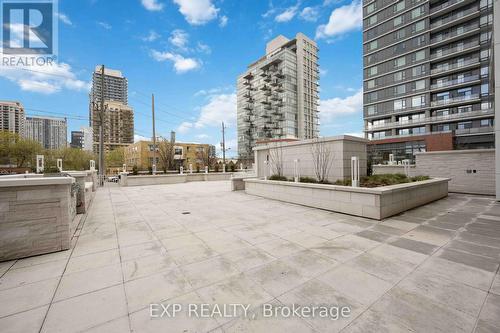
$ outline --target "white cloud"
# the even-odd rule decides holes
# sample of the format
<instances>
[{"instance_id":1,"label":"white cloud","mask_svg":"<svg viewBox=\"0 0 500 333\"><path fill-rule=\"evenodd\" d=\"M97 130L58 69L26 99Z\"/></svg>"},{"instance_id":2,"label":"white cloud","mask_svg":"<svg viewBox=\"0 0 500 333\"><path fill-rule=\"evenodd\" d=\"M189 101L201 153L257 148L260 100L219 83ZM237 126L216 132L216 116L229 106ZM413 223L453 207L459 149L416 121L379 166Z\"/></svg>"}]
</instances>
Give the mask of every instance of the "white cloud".
<instances>
[{"instance_id":1,"label":"white cloud","mask_svg":"<svg viewBox=\"0 0 500 333\"><path fill-rule=\"evenodd\" d=\"M78 79L76 75L72 71L71 66L65 63L53 63L52 65L40 66L22 66L12 67L0 66L0 76L5 78L17 84L22 90L46 94L52 94L60 91L63 89L78 91L88 91L90 88L90 83Z\"/></svg>"},{"instance_id":2,"label":"white cloud","mask_svg":"<svg viewBox=\"0 0 500 333\"><path fill-rule=\"evenodd\" d=\"M219 9L215 7L211 0L173 0L179 7L180 12L191 25L202 25L216 18L218 14Z\"/></svg>"},{"instance_id":3,"label":"white cloud","mask_svg":"<svg viewBox=\"0 0 500 333\"><path fill-rule=\"evenodd\" d=\"M209 96L219 94L226 92L234 91L234 86L230 85L226 86L218 87L206 90L204 89L200 90L193 95L195 96Z\"/></svg>"},{"instance_id":4,"label":"white cloud","mask_svg":"<svg viewBox=\"0 0 500 333\"><path fill-rule=\"evenodd\" d=\"M177 129L177 133L178 132L181 134L187 133L192 127L193 129L193 123L187 122L182 122Z\"/></svg>"},{"instance_id":5,"label":"white cloud","mask_svg":"<svg viewBox=\"0 0 500 333\"><path fill-rule=\"evenodd\" d=\"M56 14L56 17L62 22L67 25L73 25L72 21L70 19L66 14L60 12Z\"/></svg>"},{"instance_id":6,"label":"white cloud","mask_svg":"<svg viewBox=\"0 0 500 333\"><path fill-rule=\"evenodd\" d=\"M316 22L318 19L320 15L320 11L318 7L304 7L299 16L302 19L309 22Z\"/></svg>"},{"instance_id":7,"label":"white cloud","mask_svg":"<svg viewBox=\"0 0 500 333\"><path fill-rule=\"evenodd\" d=\"M225 27L228 23L228 17L224 15L220 17L219 21L219 25L221 28Z\"/></svg>"},{"instance_id":8,"label":"white cloud","mask_svg":"<svg viewBox=\"0 0 500 333\"><path fill-rule=\"evenodd\" d=\"M235 124L236 118L236 107L237 101L235 92L230 94L224 94L214 95L210 96L207 104L202 107L201 106L199 119L195 123L195 128L201 128L207 126L219 126L223 120L226 125L230 125Z\"/></svg>"},{"instance_id":9,"label":"white cloud","mask_svg":"<svg viewBox=\"0 0 500 333\"><path fill-rule=\"evenodd\" d=\"M113 27L109 24L105 22L97 22L98 25L103 28L107 30L113 29L111 28Z\"/></svg>"},{"instance_id":10,"label":"white cloud","mask_svg":"<svg viewBox=\"0 0 500 333\"><path fill-rule=\"evenodd\" d=\"M210 136L206 134L199 134L195 136L196 138L201 139L206 139L210 138Z\"/></svg>"},{"instance_id":11,"label":"white cloud","mask_svg":"<svg viewBox=\"0 0 500 333\"><path fill-rule=\"evenodd\" d=\"M209 54L211 53L211 49L208 45L201 42L198 42L197 45L197 51L200 52L207 54Z\"/></svg>"},{"instance_id":12,"label":"white cloud","mask_svg":"<svg viewBox=\"0 0 500 333\"><path fill-rule=\"evenodd\" d=\"M163 10L164 6L164 4L159 2L156 0L141 0L142 5L148 10L151 11L159 11Z\"/></svg>"},{"instance_id":13,"label":"white cloud","mask_svg":"<svg viewBox=\"0 0 500 333\"><path fill-rule=\"evenodd\" d=\"M323 123L327 123L336 117L346 115L350 115L358 113L362 114L363 98L363 92L361 88L353 95L343 98L334 98L320 101L320 106L319 106L321 121Z\"/></svg>"},{"instance_id":14,"label":"white cloud","mask_svg":"<svg viewBox=\"0 0 500 333\"><path fill-rule=\"evenodd\" d=\"M325 76L327 75L328 71L327 69L319 68L319 72L320 76L324 77Z\"/></svg>"},{"instance_id":15,"label":"white cloud","mask_svg":"<svg viewBox=\"0 0 500 333\"><path fill-rule=\"evenodd\" d=\"M297 5L290 7L286 9L275 17L275 21L280 23L287 22L288 22L293 19L296 15L298 11L299 7L298 3Z\"/></svg>"},{"instance_id":16,"label":"white cloud","mask_svg":"<svg viewBox=\"0 0 500 333\"><path fill-rule=\"evenodd\" d=\"M141 141L148 141L152 139L142 136L143 135L134 134L134 143Z\"/></svg>"},{"instance_id":17,"label":"white cloud","mask_svg":"<svg viewBox=\"0 0 500 333\"><path fill-rule=\"evenodd\" d=\"M362 26L362 4L360 0L353 0L351 4L334 9L331 14L327 24L321 25L316 29L316 39L335 37L346 33L350 31L360 29Z\"/></svg>"},{"instance_id":18,"label":"white cloud","mask_svg":"<svg viewBox=\"0 0 500 333\"><path fill-rule=\"evenodd\" d=\"M188 50L187 49L187 45L189 41L189 34L183 30L179 29L177 29L172 31L171 35L169 38L169 42L176 47L184 51Z\"/></svg>"},{"instance_id":19,"label":"white cloud","mask_svg":"<svg viewBox=\"0 0 500 333\"><path fill-rule=\"evenodd\" d=\"M187 58L182 56L182 55L170 52L163 52L152 50L151 55L154 59L160 62L166 61L168 60L173 62L175 71L180 74L193 70L195 70L201 67L201 61L193 58Z\"/></svg>"},{"instance_id":20,"label":"white cloud","mask_svg":"<svg viewBox=\"0 0 500 333\"><path fill-rule=\"evenodd\" d=\"M235 125L236 121L236 108L237 100L235 92L228 94L221 94L209 96L207 104L206 104L199 108L200 112L198 119L194 122L184 122L176 129L181 133L186 133L192 129L198 129L208 127L220 127L222 122L231 127Z\"/></svg>"},{"instance_id":21,"label":"white cloud","mask_svg":"<svg viewBox=\"0 0 500 333\"><path fill-rule=\"evenodd\" d=\"M152 42L156 40L161 37L158 33L153 30L151 30L147 36L141 39L144 41L148 42Z\"/></svg>"}]
</instances>

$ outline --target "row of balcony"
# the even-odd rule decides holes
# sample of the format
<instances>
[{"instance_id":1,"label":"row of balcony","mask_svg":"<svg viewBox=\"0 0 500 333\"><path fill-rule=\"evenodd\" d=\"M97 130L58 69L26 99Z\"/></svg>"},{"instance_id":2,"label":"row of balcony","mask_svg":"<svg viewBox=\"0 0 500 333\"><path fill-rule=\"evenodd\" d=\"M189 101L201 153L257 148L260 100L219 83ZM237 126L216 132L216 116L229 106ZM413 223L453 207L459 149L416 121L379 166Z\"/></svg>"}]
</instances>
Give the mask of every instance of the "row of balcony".
<instances>
[{"instance_id":1,"label":"row of balcony","mask_svg":"<svg viewBox=\"0 0 500 333\"><path fill-rule=\"evenodd\" d=\"M465 1L463 0L450 0L448 1L440 4L440 5L432 7L430 10L430 14L433 14L441 10L449 7L458 3L461 3Z\"/></svg>"},{"instance_id":2,"label":"row of balcony","mask_svg":"<svg viewBox=\"0 0 500 333\"><path fill-rule=\"evenodd\" d=\"M478 40L475 40L470 42L462 44L457 45L454 47L446 49L442 49L438 52L433 53L430 55L430 59L432 60L449 55L453 53L455 53L463 51L479 46L480 44Z\"/></svg>"},{"instance_id":3,"label":"row of balcony","mask_svg":"<svg viewBox=\"0 0 500 333\"><path fill-rule=\"evenodd\" d=\"M445 66L440 66L439 68L435 68L431 70L431 74L438 74L444 72L469 66L475 64L479 64L481 59L477 58L472 58L474 59L463 60L465 61L457 62L452 64L448 64Z\"/></svg>"},{"instance_id":4,"label":"row of balcony","mask_svg":"<svg viewBox=\"0 0 500 333\"><path fill-rule=\"evenodd\" d=\"M466 76L452 80L438 82L434 84L431 85L431 89L435 89L452 86L479 80L480 76L478 74L474 75Z\"/></svg>"},{"instance_id":5,"label":"row of balcony","mask_svg":"<svg viewBox=\"0 0 500 333\"><path fill-rule=\"evenodd\" d=\"M479 23L474 23L476 24L472 24L465 26L460 27L446 34L442 33L434 37L430 40L430 44L432 44L440 42L466 33L471 31L476 30L479 28Z\"/></svg>"},{"instance_id":6,"label":"row of balcony","mask_svg":"<svg viewBox=\"0 0 500 333\"><path fill-rule=\"evenodd\" d=\"M368 124L366 129L371 130L388 128L403 127L408 126L421 125L433 123L460 120L467 119L484 116L494 116L494 111L490 109L487 110L482 110L466 112L446 115L440 116L435 116L423 118L414 119L398 121L394 122L389 122L372 125Z\"/></svg>"},{"instance_id":7,"label":"row of balcony","mask_svg":"<svg viewBox=\"0 0 500 333\"><path fill-rule=\"evenodd\" d=\"M473 13L478 12L478 8L476 7L472 7L468 9L463 11L460 11L450 16L445 17L441 19L434 21L430 26L431 29L439 27L458 19L466 16Z\"/></svg>"},{"instance_id":8,"label":"row of balcony","mask_svg":"<svg viewBox=\"0 0 500 333\"><path fill-rule=\"evenodd\" d=\"M438 100L431 101L431 106L440 106L448 104L456 103L466 101L478 99L480 98L480 94L472 94L468 95L464 95L453 97L440 99Z\"/></svg>"}]
</instances>

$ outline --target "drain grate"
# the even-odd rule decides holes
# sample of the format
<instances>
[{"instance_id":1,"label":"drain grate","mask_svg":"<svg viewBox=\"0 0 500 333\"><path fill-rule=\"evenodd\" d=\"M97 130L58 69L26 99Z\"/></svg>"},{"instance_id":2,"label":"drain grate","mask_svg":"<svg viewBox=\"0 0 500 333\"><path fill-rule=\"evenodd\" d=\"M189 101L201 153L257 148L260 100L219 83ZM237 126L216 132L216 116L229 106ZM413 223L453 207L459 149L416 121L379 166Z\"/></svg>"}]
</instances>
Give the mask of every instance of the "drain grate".
<instances>
[{"instance_id":1,"label":"drain grate","mask_svg":"<svg viewBox=\"0 0 500 333\"><path fill-rule=\"evenodd\" d=\"M183 215L188 215L191 213L187 211L186 212L182 212Z\"/></svg>"}]
</instances>

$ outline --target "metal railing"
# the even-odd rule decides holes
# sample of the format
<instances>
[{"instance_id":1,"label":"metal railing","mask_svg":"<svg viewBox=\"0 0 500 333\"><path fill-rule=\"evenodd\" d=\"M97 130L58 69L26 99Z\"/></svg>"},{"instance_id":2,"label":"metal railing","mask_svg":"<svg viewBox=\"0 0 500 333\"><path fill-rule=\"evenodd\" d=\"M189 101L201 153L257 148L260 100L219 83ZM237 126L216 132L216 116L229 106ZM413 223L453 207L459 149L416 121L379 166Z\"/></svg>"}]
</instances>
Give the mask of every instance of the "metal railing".
<instances>
[{"instance_id":1,"label":"metal railing","mask_svg":"<svg viewBox=\"0 0 500 333\"><path fill-rule=\"evenodd\" d=\"M459 96L439 100L431 101L431 106L439 106L454 103L465 101L473 100L475 99L479 99L479 94L473 94L469 95Z\"/></svg>"},{"instance_id":2,"label":"metal railing","mask_svg":"<svg viewBox=\"0 0 500 333\"><path fill-rule=\"evenodd\" d=\"M440 88L447 87L460 84L467 83L472 81L476 81L480 79L480 75L469 75L471 76L466 76L462 78L458 78L453 80L444 81L439 83L436 83L431 85L431 89L435 89Z\"/></svg>"},{"instance_id":3,"label":"metal railing","mask_svg":"<svg viewBox=\"0 0 500 333\"><path fill-rule=\"evenodd\" d=\"M437 68L435 68L431 70L431 74L436 74L444 72L455 69L459 69L473 64L479 64L480 62L479 58L474 58L476 59L471 59L463 61L464 62L459 62L451 64Z\"/></svg>"}]
</instances>

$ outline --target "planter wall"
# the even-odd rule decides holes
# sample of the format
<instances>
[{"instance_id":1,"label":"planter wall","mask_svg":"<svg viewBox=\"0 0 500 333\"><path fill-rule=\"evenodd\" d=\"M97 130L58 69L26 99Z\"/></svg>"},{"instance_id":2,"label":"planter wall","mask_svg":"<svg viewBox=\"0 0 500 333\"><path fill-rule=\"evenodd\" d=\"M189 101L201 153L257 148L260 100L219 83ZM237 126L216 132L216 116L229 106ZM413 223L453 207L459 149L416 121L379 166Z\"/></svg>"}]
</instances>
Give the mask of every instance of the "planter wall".
<instances>
[{"instance_id":1,"label":"planter wall","mask_svg":"<svg viewBox=\"0 0 500 333\"><path fill-rule=\"evenodd\" d=\"M138 186L157 185L174 184L197 181L211 181L230 180L232 173L212 173L206 174L202 173L184 174L151 175L141 176L131 176L121 172L120 177L120 186Z\"/></svg>"},{"instance_id":2,"label":"planter wall","mask_svg":"<svg viewBox=\"0 0 500 333\"><path fill-rule=\"evenodd\" d=\"M71 196L71 186L75 180L70 177L39 177L35 178L0 179L0 261L8 260L69 249L72 232L73 217L76 212L74 207L76 195Z\"/></svg>"},{"instance_id":3,"label":"planter wall","mask_svg":"<svg viewBox=\"0 0 500 333\"><path fill-rule=\"evenodd\" d=\"M299 183L261 180L257 179L245 179L245 192L249 194L306 206L379 220L386 218L442 198L448 195L448 179L444 178L419 182L374 188L355 188L344 186Z\"/></svg>"}]
</instances>

